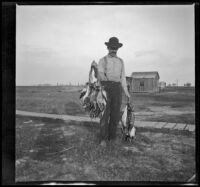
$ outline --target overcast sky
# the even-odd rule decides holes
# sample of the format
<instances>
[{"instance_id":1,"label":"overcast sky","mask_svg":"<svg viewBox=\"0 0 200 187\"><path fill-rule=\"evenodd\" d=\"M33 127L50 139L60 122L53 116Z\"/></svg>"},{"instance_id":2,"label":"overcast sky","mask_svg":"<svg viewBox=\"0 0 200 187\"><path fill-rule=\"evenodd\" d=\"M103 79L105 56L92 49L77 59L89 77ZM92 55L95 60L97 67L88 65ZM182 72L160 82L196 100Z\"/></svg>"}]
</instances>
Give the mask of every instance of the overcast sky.
<instances>
[{"instance_id":1,"label":"overcast sky","mask_svg":"<svg viewBox=\"0 0 200 187\"><path fill-rule=\"evenodd\" d=\"M16 85L29 85L43 83L48 83L52 84L61 83L83 84L87 82L90 65L93 60L97 61L108 53L104 42L108 41L110 37L114 36L118 37L123 46L118 52L118 56L124 59L126 76L130 76L132 72L143 71L158 71L160 77L160 81L165 81L168 83L176 83L177 79L180 86L189 81L194 85L195 75L194 32L194 5L112 5L48 6L24 6L17 6L16 35Z\"/></svg>"}]
</instances>

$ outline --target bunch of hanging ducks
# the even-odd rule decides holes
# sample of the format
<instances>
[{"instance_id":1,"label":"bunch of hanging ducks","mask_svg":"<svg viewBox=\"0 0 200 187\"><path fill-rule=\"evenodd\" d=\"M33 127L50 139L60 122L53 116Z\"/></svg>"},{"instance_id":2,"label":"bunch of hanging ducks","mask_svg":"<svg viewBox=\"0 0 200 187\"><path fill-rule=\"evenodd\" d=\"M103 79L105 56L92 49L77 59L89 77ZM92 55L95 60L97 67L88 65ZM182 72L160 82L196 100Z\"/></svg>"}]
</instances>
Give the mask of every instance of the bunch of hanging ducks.
<instances>
[{"instance_id":1,"label":"bunch of hanging ducks","mask_svg":"<svg viewBox=\"0 0 200 187\"><path fill-rule=\"evenodd\" d=\"M86 112L88 112L90 117L93 118L97 118L97 117L101 118L105 110L106 105L107 97L106 91L104 89L98 82L95 78L93 74L94 70L95 71L94 67L91 66L91 68L89 74L89 82L87 82L85 88L81 91L80 98L82 101L83 108L84 108Z\"/></svg>"}]
</instances>

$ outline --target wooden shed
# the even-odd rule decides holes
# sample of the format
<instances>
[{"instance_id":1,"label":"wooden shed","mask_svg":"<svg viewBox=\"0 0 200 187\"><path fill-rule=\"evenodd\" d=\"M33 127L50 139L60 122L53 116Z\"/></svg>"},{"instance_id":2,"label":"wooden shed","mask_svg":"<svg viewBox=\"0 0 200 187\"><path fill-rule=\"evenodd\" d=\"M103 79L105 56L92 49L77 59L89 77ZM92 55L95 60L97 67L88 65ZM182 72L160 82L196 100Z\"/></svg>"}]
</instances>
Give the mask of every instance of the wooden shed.
<instances>
[{"instance_id":1,"label":"wooden shed","mask_svg":"<svg viewBox=\"0 0 200 187\"><path fill-rule=\"evenodd\" d=\"M130 92L158 92L159 90L159 80L160 78L158 72L154 71L156 72L133 72L131 76L132 77L127 77L127 82L129 86L130 84Z\"/></svg>"}]
</instances>

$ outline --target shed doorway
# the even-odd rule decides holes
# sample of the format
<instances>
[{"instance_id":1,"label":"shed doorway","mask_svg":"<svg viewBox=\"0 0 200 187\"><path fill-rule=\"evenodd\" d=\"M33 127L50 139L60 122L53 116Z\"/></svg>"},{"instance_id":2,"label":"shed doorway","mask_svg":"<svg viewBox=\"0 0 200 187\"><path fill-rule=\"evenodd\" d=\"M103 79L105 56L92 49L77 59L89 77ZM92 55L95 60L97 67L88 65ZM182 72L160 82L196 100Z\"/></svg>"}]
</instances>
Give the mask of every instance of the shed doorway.
<instances>
[{"instance_id":1,"label":"shed doorway","mask_svg":"<svg viewBox=\"0 0 200 187\"><path fill-rule=\"evenodd\" d=\"M140 89L140 91L144 91L144 81L142 81L144 80L140 81L139 91Z\"/></svg>"}]
</instances>

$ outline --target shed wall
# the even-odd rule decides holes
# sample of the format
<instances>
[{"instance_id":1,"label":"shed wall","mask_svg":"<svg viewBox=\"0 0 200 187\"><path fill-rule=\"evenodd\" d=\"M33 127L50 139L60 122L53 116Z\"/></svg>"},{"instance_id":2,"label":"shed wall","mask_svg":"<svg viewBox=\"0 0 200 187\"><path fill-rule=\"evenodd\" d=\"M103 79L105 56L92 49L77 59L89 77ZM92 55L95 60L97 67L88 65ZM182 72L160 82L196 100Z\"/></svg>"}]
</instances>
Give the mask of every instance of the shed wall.
<instances>
[{"instance_id":1,"label":"shed wall","mask_svg":"<svg viewBox=\"0 0 200 187\"><path fill-rule=\"evenodd\" d=\"M159 90L158 83L158 79L154 78L143 78L141 79L137 78L133 78L132 81L131 87L130 91L135 92L157 92Z\"/></svg>"}]
</instances>

